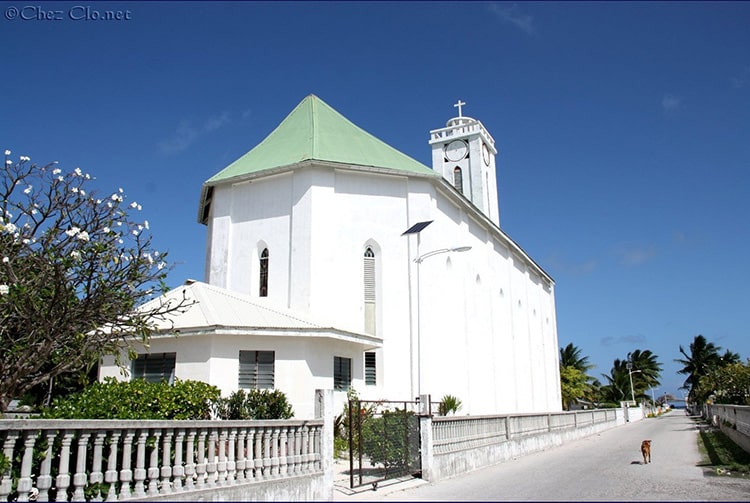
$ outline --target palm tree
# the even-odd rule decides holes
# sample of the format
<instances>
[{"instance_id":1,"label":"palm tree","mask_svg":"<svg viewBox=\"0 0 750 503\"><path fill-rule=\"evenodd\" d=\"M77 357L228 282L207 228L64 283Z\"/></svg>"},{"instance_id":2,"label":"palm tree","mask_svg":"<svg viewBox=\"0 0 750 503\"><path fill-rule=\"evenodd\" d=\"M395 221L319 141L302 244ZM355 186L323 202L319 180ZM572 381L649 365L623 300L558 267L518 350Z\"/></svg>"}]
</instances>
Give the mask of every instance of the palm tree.
<instances>
[{"instance_id":1,"label":"palm tree","mask_svg":"<svg viewBox=\"0 0 750 503\"><path fill-rule=\"evenodd\" d=\"M570 410L570 405L577 400L583 398L592 399L592 387L591 383L594 379L586 374L587 371L595 367L595 365L590 364L587 356L583 356L580 348L576 347L573 343L569 343L565 348L560 348L560 371L563 400L563 406L565 410Z\"/></svg>"},{"instance_id":2,"label":"palm tree","mask_svg":"<svg viewBox=\"0 0 750 503\"><path fill-rule=\"evenodd\" d=\"M624 401L629 400L631 395L630 390L630 383L628 370L626 365L627 361L615 359L609 375L602 374L607 383L600 387L601 398L603 402L614 404Z\"/></svg>"},{"instance_id":3,"label":"palm tree","mask_svg":"<svg viewBox=\"0 0 750 503\"><path fill-rule=\"evenodd\" d=\"M659 377L661 372L662 364L657 361L657 357L649 350L642 351L637 349L628 354L628 359L632 365L632 369L633 387L636 398L647 398L646 391L650 388L660 385Z\"/></svg>"},{"instance_id":4,"label":"palm tree","mask_svg":"<svg viewBox=\"0 0 750 503\"><path fill-rule=\"evenodd\" d=\"M721 363L721 358L718 353L722 348L707 341L705 337L701 335L697 335L689 346L690 354L688 354L680 344L679 351L686 358L682 359L675 359L675 362L682 364L683 368L678 373L688 375L682 387L689 388L688 398L692 401L696 399L696 393L700 378L707 375L714 368L718 367ZM730 359L734 356L728 350L725 356Z\"/></svg>"},{"instance_id":5,"label":"palm tree","mask_svg":"<svg viewBox=\"0 0 750 503\"><path fill-rule=\"evenodd\" d=\"M580 348L576 347L573 343L569 343L566 347L560 349L560 367L572 367L577 369L584 373L596 366L591 364L588 362L588 356L582 356Z\"/></svg>"}]
</instances>

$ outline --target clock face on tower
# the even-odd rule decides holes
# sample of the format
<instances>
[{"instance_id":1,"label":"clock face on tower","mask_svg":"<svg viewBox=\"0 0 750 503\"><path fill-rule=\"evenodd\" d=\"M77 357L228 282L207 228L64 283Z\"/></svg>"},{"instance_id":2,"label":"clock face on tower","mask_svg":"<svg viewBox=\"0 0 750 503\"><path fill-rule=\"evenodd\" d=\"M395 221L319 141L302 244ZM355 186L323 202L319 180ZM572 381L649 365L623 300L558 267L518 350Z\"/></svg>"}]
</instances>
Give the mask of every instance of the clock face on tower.
<instances>
[{"instance_id":1,"label":"clock face on tower","mask_svg":"<svg viewBox=\"0 0 750 503\"><path fill-rule=\"evenodd\" d=\"M489 166L490 162L490 152L486 144L482 144L482 155L485 165Z\"/></svg>"},{"instance_id":2,"label":"clock face on tower","mask_svg":"<svg viewBox=\"0 0 750 503\"><path fill-rule=\"evenodd\" d=\"M454 140L446 145L444 148L445 155L448 160L453 161L457 161L461 160L465 158L468 151L468 147L465 141L461 140Z\"/></svg>"}]
</instances>

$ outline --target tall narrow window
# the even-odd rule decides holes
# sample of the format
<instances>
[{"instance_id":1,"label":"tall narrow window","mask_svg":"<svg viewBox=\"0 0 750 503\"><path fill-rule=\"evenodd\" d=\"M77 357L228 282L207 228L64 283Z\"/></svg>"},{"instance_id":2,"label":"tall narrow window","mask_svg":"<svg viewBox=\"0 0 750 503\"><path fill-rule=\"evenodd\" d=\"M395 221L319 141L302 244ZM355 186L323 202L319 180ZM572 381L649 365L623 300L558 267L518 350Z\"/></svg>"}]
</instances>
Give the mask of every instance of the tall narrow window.
<instances>
[{"instance_id":1,"label":"tall narrow window","mask_svg":"<svg viewBox=\"0 0 750 503\"><path fill-rule=\"evenodd\" d=\"M376 352L364 352L365 374L365 384L374 386L377 384L376 373Z\"/></svg>"},{"instance_id":2,"label":"tall narrow window","mask_svg":"<svg viewBox=\"0 0 750 503\"><path fill-rule=\"evenodd\" d=\"M264 248L261 254L260 259L260 286L259 297L268 297L268 278L269 256L268 248Z\"/></svg>"},{"instance_id":3,"label":"tall narrow window","mask_svg":"<svg viewBox=\"0 0 750 503\"><path fill-rule=\"evenodd\" d=\"M334 386L334 390L339 391L348 391L351 385L351 359L342 357L334 356L334 370L333 374Z\"/></svg>"},{"instance_id":4,"label":"tall narrow window","mask_svg":"<svg viewBox=\"0 0 750 503\"><path fill-rule=\"evenodd\" d=\"M376 290L375 279L375 255L371 247L367 247L364 254L364 299L365 321L365 333L375 335Z\"/></svg>"},{"instance_id":5,"label":"tall narrow window","mask_svg":"<svg viewBox=\"0 0 750 503\"><path fill-rule=\"evenodd\" d=\"M238 384L240 389L274 389L275 367L275 355L274 351L239 351L239 375Z\"/></svg>"},{"instance_id":6,"label":"tall narrow window","mask_svg":"<svg viewBox=\"0 0 750 503\"><path fill-rule=\"evenodd\" d=\"M462 170L460 167L456 167L453 174L454 180L454 186L459 192L463 193L463 183Z\"/></svg>"},{"instance_id":7,"label":"tall narrow window","mask_svg":"<svg viewBox=\"0 0 750 503\"><path fill-rule=\"evenodd\" d=\"M162 381L166 381L171 384L174 380L175 374L176 353L154 353L152 354L139 354L136 359L132 361L131 376L132 379L143 379L149 382L157 383Z\"/></svg>"}]
</instances>

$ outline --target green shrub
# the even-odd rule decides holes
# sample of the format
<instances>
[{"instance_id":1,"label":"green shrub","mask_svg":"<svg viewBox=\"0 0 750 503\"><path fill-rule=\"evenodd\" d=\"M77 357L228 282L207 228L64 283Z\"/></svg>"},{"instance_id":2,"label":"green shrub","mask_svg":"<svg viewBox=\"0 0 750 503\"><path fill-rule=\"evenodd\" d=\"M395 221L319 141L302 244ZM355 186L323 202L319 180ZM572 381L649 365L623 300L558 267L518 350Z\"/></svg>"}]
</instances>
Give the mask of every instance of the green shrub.
<instances>
[{"instance_id":1,"label":"green shrub","mask_svg":"<svg viewBox=\"0 0 750 503\"><path fill-rule=\"evenodd\" d=\"M451 413L455 414L461 409L462 405L462 401L456 397L452 395L447 394L443 396L443 397L438 407L438 415L445 416Z\"/></svg>"},{"instance_id":2,"label":"green shrub","mask_svg":"<svg viewBox=\"0 0 750 503\"><path fill-rule=\"evenodd\" d=\"M418 465L419 451L410 447L418 444L419 428L419 421L414 412L400 409L396 409L392 411L385 411L379 416L366 416L361 420L362 436L362 451L368 457L372 464L382 463L387 470L404 470Z\"/></svg>"},{"instance_id":3,"label":"green shrub","mask_svg":"<svg viewBox=\"0 0 750 503\"><path fill-rule=\"evenodd\" d=\"M234 392L227 398L220 398L214 402L214 412L219 419L238 420L254 419L258 420L279 419L288 419L294 416L292 407L288 402L286 395L281 390L253 389L248 391L240 390Z\"/></svg>"},{"instance_id":4,"label":"green shrub","mask_svg":"<svg viewBox=\"0 0 750 503\"><path fill-rule=\"evenodd\" d=\"M55 399L50 407L42 412L41 417L48 419L150 419L173 420L202 420L211 418L211 404L220 398L220 390L216 387L202 382L176 379L173 385L163 381L159 383L151 383L141 379L129 381L118 381L113 378L108 378L101 382L96 382L81 392L62 398Z\"/></svg>"}]
</instances>

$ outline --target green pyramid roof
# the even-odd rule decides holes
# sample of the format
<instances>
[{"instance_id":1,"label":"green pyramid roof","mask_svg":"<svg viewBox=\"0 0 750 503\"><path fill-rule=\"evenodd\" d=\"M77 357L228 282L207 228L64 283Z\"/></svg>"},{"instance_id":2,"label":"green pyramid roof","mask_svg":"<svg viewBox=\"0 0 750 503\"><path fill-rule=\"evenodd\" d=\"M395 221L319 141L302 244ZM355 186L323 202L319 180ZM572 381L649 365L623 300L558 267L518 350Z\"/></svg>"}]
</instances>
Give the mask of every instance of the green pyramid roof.
<instances>
[{"instance_id":1,"label":"green pyramid roof","mask_svg":"<svg viewBox=\"0 0 750 503\"><path fill-rule=\"evenodd\" d=\"M311 94L306 97L260 144L206 181L206 185L213 185L232 179L240 179L248 175L292 165L304 161L314 160L377 168L410 174L416 174L430 176L440 176L435 171L393 148L355 125L316 96Z\"/></svg>"}]
</instances>

